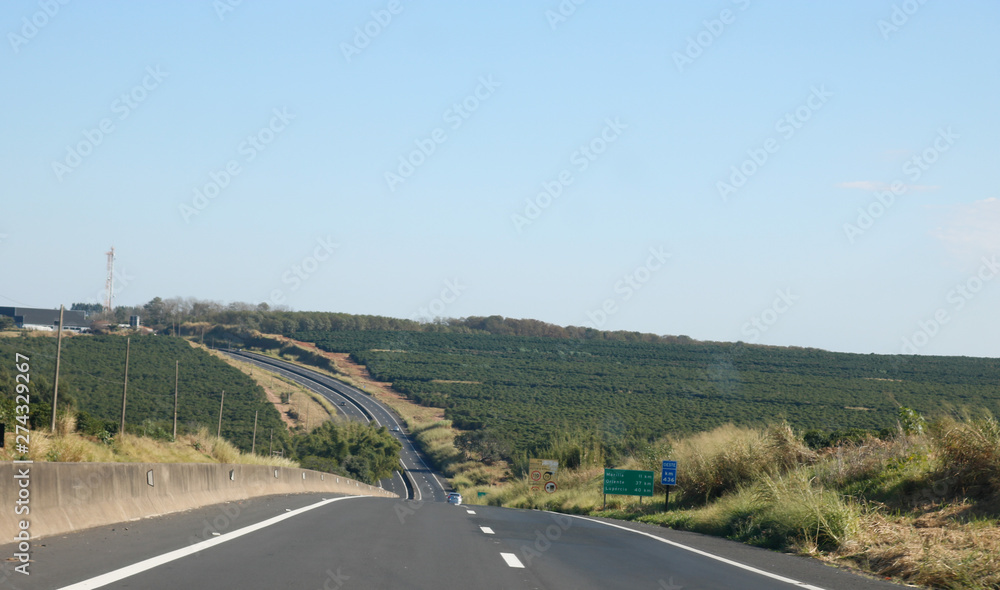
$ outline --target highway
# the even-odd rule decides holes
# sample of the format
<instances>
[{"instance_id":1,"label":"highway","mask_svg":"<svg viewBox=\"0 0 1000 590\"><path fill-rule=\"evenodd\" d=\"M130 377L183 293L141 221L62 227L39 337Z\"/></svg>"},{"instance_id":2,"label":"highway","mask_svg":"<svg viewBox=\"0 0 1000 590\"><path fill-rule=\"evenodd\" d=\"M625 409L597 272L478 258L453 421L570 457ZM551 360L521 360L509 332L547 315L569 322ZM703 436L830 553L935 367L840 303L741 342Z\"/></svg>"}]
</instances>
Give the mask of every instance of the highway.
<instances>
[{"instance_id":1,"label":"highway","mask_svg":"<svg viewBox=\"0 0 1000 590\"><path fill-rule=\"evenodd\" d=\"M533 589L728 589L753 590L799 588L832 590L901 588L884 582L864 578L808 559L757 549L721 539L633 523L606 524L602 521L536 511L364 497L342 497L307 494L260 498L53 537L35 545L30 580L15 573L0 581L0 587L43 589L127 588L149 590L250 588L255 589ZM6 544L0 550L10 554L14 545ZM14 565L6 562L1 568L7 573Z\"/></svg>"},{"instance_id":2,"label":"highway","mask_svg":"<svg viewBox=\"0 0 1000 590\"><path fill-rule=\"evenodd\" d=\"M407 489L407 480L398 472L391 478L380 482L381 486L403 498L408 498L420 501L445 501L448 486L430 466L395 413L372 397L350 386L312 370L267 356L243 351L220 350L239 360L251 363L289 378L326 398L348 418L360 421L373 421L377 424L400 429L392 433L402 445L400 459L412 491Z\"/></svg>"}]
</instances>

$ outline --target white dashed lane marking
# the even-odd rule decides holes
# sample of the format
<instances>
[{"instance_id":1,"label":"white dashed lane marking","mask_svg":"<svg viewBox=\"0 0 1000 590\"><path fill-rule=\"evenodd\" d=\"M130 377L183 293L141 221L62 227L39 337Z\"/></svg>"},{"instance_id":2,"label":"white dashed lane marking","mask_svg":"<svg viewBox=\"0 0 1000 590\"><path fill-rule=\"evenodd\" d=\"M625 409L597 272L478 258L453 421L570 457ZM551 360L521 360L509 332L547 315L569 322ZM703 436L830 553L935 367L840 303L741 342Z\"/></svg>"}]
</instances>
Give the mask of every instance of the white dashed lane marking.
<instances>
[{"instance_id":1,"label":"white dashed lane marking","mask_svg":"<svg viewBox=\"0 0 1000 590\"><path fill-rule=\"evenodd\" d=\"M502 557L509 567L516 568L523 568L525 567L520 561L515 554L511 553L501 553L501 557Z\"/></svg>"},{"instance_id":2,"label":"white dashed lane marking","mask_svg":"<svg viewBox=\"0 0 1000 590\"><path fill-rule=\"evenodd\" d=\"M495 532L489 527L484 527L482 526L480 527L483 533L492 535Z\"/></svg>"}]
</instances>

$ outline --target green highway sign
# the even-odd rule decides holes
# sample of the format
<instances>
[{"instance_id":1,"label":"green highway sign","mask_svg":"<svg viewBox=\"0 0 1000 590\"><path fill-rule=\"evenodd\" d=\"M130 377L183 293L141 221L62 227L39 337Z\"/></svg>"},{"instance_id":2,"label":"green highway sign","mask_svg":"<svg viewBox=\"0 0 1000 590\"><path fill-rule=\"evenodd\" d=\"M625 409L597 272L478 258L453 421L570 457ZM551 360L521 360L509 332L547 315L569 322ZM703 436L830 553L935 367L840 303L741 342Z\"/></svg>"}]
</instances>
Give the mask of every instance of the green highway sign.
<instances>
[{"instance_id":1,"label":"green highway sign","mask_svg":"<svg viewBox=\"0 0 1000 590\"><path fill-rule=\"evenodd\" d=\"M604 478L604 494L644 496L653 496L655 472L649 471L614 469L605 469Z\"/></svg>"}]
</instances>

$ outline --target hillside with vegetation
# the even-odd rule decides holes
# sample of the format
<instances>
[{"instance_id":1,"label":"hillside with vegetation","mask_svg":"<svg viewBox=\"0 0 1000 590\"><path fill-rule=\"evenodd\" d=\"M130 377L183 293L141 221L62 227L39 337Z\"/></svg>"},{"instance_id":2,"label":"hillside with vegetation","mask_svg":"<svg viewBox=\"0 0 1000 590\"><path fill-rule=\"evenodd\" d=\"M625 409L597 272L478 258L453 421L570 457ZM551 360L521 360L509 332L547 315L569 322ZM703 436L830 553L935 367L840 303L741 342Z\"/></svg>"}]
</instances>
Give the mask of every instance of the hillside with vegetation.
<instances>
[{"instance_id":1,"label":"hillside with vegetation","mask_svg":"<svg viewBox=\"0 0 1000 590\"><path fill-rule=\"evenodd\" d=\"M296 338L314 343L324 351L349 353L354 361L366 366L374 380L392 383L393 388L423 405L444 408L446 417L459 429L493 432L516 453L545 447L564 433L593 438L599 444L629 448L664 435L706 431L728 423L751 426L783 420L818 441L832 434L895 428L899 407L909 407L927 416L956 415L984 410L1000 414L1000 360L960 357L915 357L834 353L819 350L712 343L676 343L429 332L328 331L297 333Z\"/></svg>"},{"instance_id":2,"label":"hillside with vegetation","mask_svg":"<svg viewBox=\"0 0 1000 590\"><path fill-rule=\"evenodd\" d=\"M276 449L290 450L287 431L273 405L268 402L262 389L248 376L181 339L135 335L130 338L128 384L125 421L126 432L168 439L173 433L175 370L178 366L178 433L193 433L204 427L214 434L218 428L222 391L226 392L222 410L222 436L243 451L249 451L252 443L254 415L258 411L258 432L276 431ZM121 336L78 336L64 339L61 357L59 399L59 410L79 412L79 428L91 434L117 432L120 423L125 370L126 338ZM13 359L16 352L29 357L32 385L32 420L34 428L47 427L51 419L52 383L55 368L56 339L51 337L0 338L0 358ZM13 382L12 361L0 365L0 387Z\"/></svg>"},{"instance_id":3,"label":"hillside with vegetation","mask_svg":"<svg viewBox=\"0 0 1000 590\"><path fill-rule=\"evenodd\" d=\"M274 450L288 461L295 461L308 468L337 473L371 483L391 475L398 464L399 443L386 429L357 424L325 422L315 429L297 428L292 433L259 383L248 374L183 339L148 335L73 336L63 339L59 381L57 433L47 432L51 426L56 339L50 335L0 337L0 358L10 360L0 366L0 423L6 424L8 442L13 442L16 419L14 358L18 353L29 369L30 427L33 433L32 458L38 460L70 461L131 460L198 461L226 456L237 462L255 462L251 449L262 455ZM129 362L125 433L119 433L127 341ZM175 366L178 374L178 438L173 440ZM12 444L5 447L4 456L15 458ZM221 438L215 438L222 405ZM256 446L253 441L255 415L257 422ZM257 376L274 380L259 370Z\"/></svg>"}]
</instances>

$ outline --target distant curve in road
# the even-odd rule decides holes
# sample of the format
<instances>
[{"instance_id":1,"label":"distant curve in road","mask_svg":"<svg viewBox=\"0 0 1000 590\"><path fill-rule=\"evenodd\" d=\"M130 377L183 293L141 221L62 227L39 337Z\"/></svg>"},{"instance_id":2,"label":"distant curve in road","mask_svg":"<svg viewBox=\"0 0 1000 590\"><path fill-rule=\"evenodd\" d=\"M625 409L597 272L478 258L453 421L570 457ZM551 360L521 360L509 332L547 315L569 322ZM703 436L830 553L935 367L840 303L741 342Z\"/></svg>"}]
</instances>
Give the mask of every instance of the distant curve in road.
<instances>
[{"instance_id":1,"label":"distant curve in road","mask_svg":"<svg viewBox=\"0 0 1000 590\"><path fill-rule=\"evenodd\" d=\"M389 408L369 395L323 374L295 364L259 354L244 351L220 350L231 356L278 373L295 381L327 399L350 419L361 421L373 421L379 425L398 428L393 434L402 445L400 456L404 474L397 472L391 480L382 480L383 487L403 497L421 501L445 501L449 488L437 472L430 467L425 457L401 423L399 417ZM340 406L341 401L347 405Z\"/></svg>"}]
</instances>

